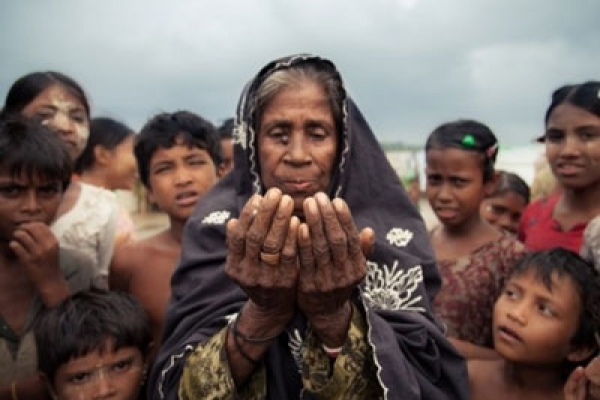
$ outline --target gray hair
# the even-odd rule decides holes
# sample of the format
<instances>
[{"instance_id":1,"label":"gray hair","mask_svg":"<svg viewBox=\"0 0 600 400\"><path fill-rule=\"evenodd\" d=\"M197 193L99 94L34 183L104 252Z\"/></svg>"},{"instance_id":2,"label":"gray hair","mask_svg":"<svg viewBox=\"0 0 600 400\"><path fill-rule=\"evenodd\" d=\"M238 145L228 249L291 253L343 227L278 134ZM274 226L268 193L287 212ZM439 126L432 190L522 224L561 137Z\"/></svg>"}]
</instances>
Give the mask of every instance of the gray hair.
<instances>
[{"instance_id":1,"label":"gray hair","mask_svg":"<svg viewBox=\"0 0 600 400\"><path fill-rule=\"evenodd\" d=\"M300 85L306 82L312 82L320 86L325 92L329 100L330 106L338 132L341 132L343 128L343 102L345 98L345 91L342 85L339 75L332 69L325 68L320 64L313 62L303 62L287 68L278 70L267 76L257 89L254 98L252 106L253 124L256 131L258 131L263 111L269 102L283 89Z\"/></svg>"}]
</instances>

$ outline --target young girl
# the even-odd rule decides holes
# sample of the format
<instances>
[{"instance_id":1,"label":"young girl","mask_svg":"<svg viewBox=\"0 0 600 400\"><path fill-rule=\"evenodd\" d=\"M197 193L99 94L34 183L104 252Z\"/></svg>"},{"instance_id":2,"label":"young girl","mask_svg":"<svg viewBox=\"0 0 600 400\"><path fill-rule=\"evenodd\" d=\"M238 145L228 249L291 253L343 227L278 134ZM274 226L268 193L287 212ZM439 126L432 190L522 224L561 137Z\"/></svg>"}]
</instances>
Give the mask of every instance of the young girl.
<instances>
[{"instance_id":1,"label":"young girl","mask_svg":"<svg viewBox=\"0 0 600 400\"><path fill-rule=\"evenodd\" d=\"M494 307L493 331L495 348L501 358L497 360L470 360L468 364L472 400L487 399L590 399L590 397L571 397L567 386L563 392L568 375L578 366L579 372L598 349L594 335L600 325L600 314L597 306L600 301L600 281L596 271L576 254L561 248L529 253L517 263ZM579 390L585 392L585 386Z\"/></svg>"},{"instance_id":2,"label":"young girl","mask_svg":"<svg viewBox=\"0 0 600 400\"><path fill-rule=\"evenodd\" d=\"M431 206L441 224L430 233L443 282L435 301L438 314L447 327L447 333L461 352L468 357L488 357L496 355L492 350L491 319L494 300L500 292L503 281L515 261L523 253L523 247L516 239L494 227L480 217L480 206L484 198L494 191L496 180L494 167L498 146L497 139L487 126L473 120L461 120L440 125L429 137L426 144L426 170L427 184L426 193Z\"/></svg>"},{"instance_id":3,"label":"young girl","mask_svg":"<svg viewBox=\"0 0 600 400\"><path fill-rule=\"evenodd\" d=\"M48 126L62 138L68 150L73 163L80 156L88 139L89 131L90 107L84 92L78 84L70 78L57 72L36 72L24 76L17 80L8 91L2 116L20 115L37 121ZM52 226L52 230L60 242L61 247L77 251L90 260L100 280L105 283L113 250L113 245L118 214L118 209L114 194L106 190L80 182L72 182L67 189L59 208L57 217Z\"/></svg>"},{"instance_id":4,"label":"young girl","mask_svg":"<svg viewBox=\"0 0 600 400\"><path fill-rule=\"evenodd\" d=\"M600 118L600 82L588 82L581 84L564 86L555 91L545 117L546 132L543 138L546 148L546 157L561 190L546 199L532 203L524 212L519 228L519 237L528 249L537 250L558 246L579 252L582 242L582 236L587 223L600 212Z\"/></svg>"},{"instance_id":5,"label":"young girl","mask_svg":"<svg viewBox=\"0 0 600 400\"><path fill-rule=\"evenodd\" d=\"M103 188L111 191L118 190L132 191L137 181L137 166L133 150L135 135L132 129L122 123L110 118L101 117L92 119L90 126L90 135L86 145L81 155L76 162L75 170L80 176L80 182ZM115 240L115 245L120 245L131 239L134 228L133 222L126 209L120 206L120 211Z\"/></svg>"},{"instance_id":6,"label":"young girl","mask_svg":"<svg viewBox=\"0 0 600 400\"><path fill-rule=\"evenodd\" d=\"M520 219L523 211L529 202L530 196L530 190L527 184L517 175L513 173L504 171L498 171L497 175L498 177L496 190L482 202L480 210L482 217L489 223L500 229L516 235Z\"/></svg>"}]
</instances>

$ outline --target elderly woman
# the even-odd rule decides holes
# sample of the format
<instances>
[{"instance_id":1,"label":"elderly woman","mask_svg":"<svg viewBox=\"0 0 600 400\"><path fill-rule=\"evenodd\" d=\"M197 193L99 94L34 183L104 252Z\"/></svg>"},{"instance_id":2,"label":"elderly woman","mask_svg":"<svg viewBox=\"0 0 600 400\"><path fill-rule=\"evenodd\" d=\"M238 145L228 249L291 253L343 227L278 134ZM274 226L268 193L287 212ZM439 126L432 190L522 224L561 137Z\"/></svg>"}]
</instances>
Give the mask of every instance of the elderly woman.
<instances>
[{"instance_id":1,"label":"elderly woman","mask_svg":"<svg viewBox=\"0 0 600 400\"><path fill-rule=\"evenodd\" d=\"M431 299L441 284L422 220L408 199L398 179L358 109L346 95L342 81L332 62L316 57L300 55L274 61L263 68L247 86L240 99L236 120L234 169L199 204L184 233L181 260L172 280L172 298L167 314L163 345L149 381L150 399L258 398L283 399L467 399L468 387L463 361L448 343L431 309Z\"/></svg>"}]
</instances>

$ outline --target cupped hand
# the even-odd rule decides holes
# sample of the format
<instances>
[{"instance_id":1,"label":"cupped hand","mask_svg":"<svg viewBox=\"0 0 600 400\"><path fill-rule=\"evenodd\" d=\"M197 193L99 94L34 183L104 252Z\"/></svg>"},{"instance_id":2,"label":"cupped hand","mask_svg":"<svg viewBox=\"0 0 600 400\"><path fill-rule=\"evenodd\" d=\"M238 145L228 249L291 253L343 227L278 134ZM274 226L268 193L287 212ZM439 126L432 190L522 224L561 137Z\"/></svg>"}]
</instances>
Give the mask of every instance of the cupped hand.
<instances>
[{"instance_id":1,"label":"cupped hand","mask_svg":"<svg viewBox=\"0 0 600 400\"><path fill-rule=\"evenodd\" d=\"M267 191L264 197L254 195L243 208L239 218L230 220L227 225L228 253L226 268L227 275L239 285L248 296L249 300L243 315L251 314L254 320L282 330L295 313L296 291L296 283L298 274L297 261L297 236L299 221L297 217L292 216L294 204L291 196L283 195L279 189L274 188Z\"/></svg>"},{"instance_id":2,"label":"cupped hand","mask_svg":"<svg viewBox=\"0 0 600 400\"><path fill-rule=\"evenodd\" d=\"M48 305L53 305L59 302L68 295L68 286L60 270L59 255L59 243L49 226L41 222L23 223L14 233L13 238L9 245L22 265L28 277L44 301Z\"/></svg>"},{"instance_id":3,"label":"cupped hand","mask_svg":"<svg viewBox=\"0 0 600 400\"><path fill-rule=\"evenodd\" d=\"M342 199L331 200L323 193L318 193L313 197L307 198L304 203L304 214L307 222L300 224L298 236L299 258L300 263L298 285L298 306L308 319L322 341L329 346L338 346L344 343L351 315L350 296L366 276L366 257L371 251L373 240L373 231L367 227L360 234L355 225L349 208Z\"/></svg>"}]
</instances>

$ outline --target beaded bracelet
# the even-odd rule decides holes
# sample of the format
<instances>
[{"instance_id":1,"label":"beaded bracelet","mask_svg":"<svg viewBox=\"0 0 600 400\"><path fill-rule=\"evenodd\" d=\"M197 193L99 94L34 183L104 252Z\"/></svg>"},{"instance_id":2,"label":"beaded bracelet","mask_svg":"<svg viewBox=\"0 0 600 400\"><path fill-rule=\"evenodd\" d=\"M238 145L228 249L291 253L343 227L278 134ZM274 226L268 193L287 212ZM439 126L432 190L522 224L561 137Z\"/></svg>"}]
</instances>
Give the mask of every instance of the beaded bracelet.
<instances>
[{"instance_id":1,"label":"beaded bracelet","mask_svg":"<svg viewBox=\"0 0 600 400\"><path fill-rule=\"evenodd\" d=\"M279 336L279 334L274 335L269 337L261 338L253 338L246 335L242 333L238 330L238 322L241 316L242 312L241 310L240 310L232 325L234 337L238 337L243 339L245 341L251 343L255 343L260 344L269 342L273 340Z\"/></svg>"}]
</instances>

